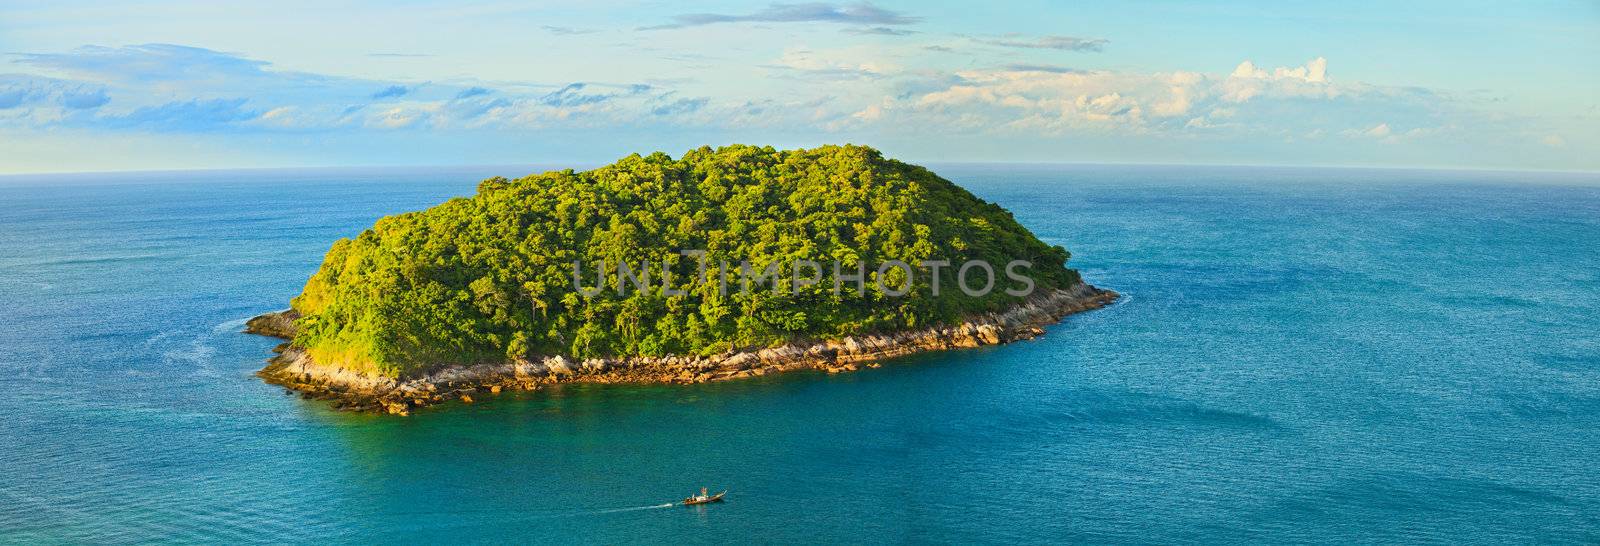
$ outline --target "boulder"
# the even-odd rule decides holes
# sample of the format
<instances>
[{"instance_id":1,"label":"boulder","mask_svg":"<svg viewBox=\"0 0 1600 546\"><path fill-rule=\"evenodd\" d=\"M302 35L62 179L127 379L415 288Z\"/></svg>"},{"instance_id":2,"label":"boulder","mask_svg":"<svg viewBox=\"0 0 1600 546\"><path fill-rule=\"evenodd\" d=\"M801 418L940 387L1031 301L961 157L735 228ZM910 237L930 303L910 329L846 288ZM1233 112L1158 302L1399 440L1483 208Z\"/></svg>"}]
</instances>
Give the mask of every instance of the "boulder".
<instances>
[{"instance_id":1,"label":"boulder","mask_svg":"<svg viewBox=\"0 0 1600 546\"><path fill-rule=\"evenodd\" d=\"M1000 328L991 324L984 324L976 328L975 335L980 342L992 345L1001 343Z\"/></svg>"},{"instance_id":2,"label":"boulder","mask_svg":"<svg viewBox=\"0 0 1600 546\"><path fill-rule=\"evenodd\" d=\"M574 372L572 363L563 356L557 356L545 359L544 364L546 368L551 375L569 375Z\"/></svg>"},{"instance_id":3,"label":"boulder","mask_svg":"<svg viewBox=\"0 0 1600 546\"><path fill-rule=\"evenodd\" d=\"M758 356L750 353L740 353L722 361L722 366L728 368L741 370L750 368L761 360Z\"/></svg>"},{"instance_id":4,"label":"boulder","mask_svg":"<svg viewBox=\"0 0 1600 546\"><path fill-rule=\"evenodd\" d=\"M299 318L300 314L292 309L268 313L249 319L246 323L244 332L254 334L287 339L293 338L296 332L294 321Z\"/></svg>"}]
</instances>

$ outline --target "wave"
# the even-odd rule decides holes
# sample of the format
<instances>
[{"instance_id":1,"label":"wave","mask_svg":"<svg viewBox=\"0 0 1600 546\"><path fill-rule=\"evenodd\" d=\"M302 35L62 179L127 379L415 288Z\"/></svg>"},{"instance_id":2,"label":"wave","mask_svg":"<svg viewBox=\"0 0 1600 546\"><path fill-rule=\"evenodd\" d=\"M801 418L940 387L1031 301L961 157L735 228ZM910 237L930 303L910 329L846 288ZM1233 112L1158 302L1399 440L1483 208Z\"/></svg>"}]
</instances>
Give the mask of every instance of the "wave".
<instances>
[{"instance_id":1,"label":"wave","mask_svg":"<svg viewBox=\"0 0 1600 546\"><path fill-rule=\"evenodd\" d=\"M252 317L245 317L225 321L218 324L213 327L212 332L217 333L237 333L242 331L245 325Z\"/></svg>"},{"instance_id":2,"label":"wave","mask_svg":"<svg viewBox=\"0 0 1600 546\"><path fill-rule=\"evenodd\" d=\"M116 263L153 261L171 259L170 255L156 254L135 254L137 255L114 256L97 256L78 258L48 259L26 264L18 264L19 266L38 267L83 265L98 265Z\"/></svg>"}]
</instances>

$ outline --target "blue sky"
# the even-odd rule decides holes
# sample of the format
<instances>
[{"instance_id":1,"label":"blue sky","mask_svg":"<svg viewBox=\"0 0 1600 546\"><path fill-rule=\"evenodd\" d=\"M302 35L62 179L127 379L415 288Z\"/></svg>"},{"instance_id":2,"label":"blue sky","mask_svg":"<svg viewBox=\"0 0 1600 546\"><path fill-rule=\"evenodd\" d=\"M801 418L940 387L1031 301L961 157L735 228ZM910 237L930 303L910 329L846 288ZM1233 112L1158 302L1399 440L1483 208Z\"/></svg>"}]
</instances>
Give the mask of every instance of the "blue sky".
<instances>
[{"instance_id":1,"label":"blue sky","mask_svg":"<svg viewBox=\"0 0 1600 546\"><path fill-rule=\"evenodd\" d=\"M1600 2L1148 2L874 3L658 2L345 2L325 1L222 6L212 2L92 2L6 3L0 15L0 173L196 168L605 162L630 153L742 142L787 147L849 142L873 145L911 161L993 161L1311 165L1574 170L1600 170Z\"/></svg>"}]
</instances>

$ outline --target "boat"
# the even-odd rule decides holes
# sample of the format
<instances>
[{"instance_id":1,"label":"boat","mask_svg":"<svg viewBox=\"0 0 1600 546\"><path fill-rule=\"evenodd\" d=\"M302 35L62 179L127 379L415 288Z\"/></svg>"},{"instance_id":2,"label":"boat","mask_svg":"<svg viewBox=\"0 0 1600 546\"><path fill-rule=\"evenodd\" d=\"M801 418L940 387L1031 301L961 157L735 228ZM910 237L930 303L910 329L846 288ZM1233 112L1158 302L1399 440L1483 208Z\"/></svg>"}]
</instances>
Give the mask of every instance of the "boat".
<instances>
[{"instance_id":1,"label":"boat","mask_svg":"<svg viewBox=\"0 0 1600 546\"><path fill-rule=\"evenodd\" d=\"M714 495L708 495L706 489L702 488L700 494L688 497L681 501L681 505L697 505L722 502L723 498L727 491L725 490Z\"/></svg>"}]
</instances>

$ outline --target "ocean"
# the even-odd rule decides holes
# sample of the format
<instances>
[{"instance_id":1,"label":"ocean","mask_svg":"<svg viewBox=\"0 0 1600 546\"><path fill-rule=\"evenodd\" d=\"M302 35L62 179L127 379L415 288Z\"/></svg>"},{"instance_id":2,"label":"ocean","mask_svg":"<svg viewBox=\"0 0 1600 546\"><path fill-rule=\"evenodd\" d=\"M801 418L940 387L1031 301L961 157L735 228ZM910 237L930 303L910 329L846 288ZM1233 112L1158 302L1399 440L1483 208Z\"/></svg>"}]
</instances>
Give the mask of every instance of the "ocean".
<instances>
[{"instance_id":1,"label":"ocean","mask_svg":"<svg viewBox=\"0 0 1600 546\"><path fill-rule=\"evenodd\" d=\"M332 411L326 402L302 400L252 377L279 341L240 333L245 318L287 305L336 238L354 236L378 218L470 194L482 177L530 173L535 167L227 171L0 177L0 543L271 542L852 543L1499 542L1600 542L1600 178L1594 175L1400 170L1048 165L935 165L935 171L1011 211L1041 238L1067 247L1087 280L1126 296L1112 307L1069 317L1036 341L893 360L880 368L835 375L805 372L688 386L568 386L431 407L404 418ZM703 487L729 491L726 503L701 507L663 506Z\"/></svg>"}]
</instances>

